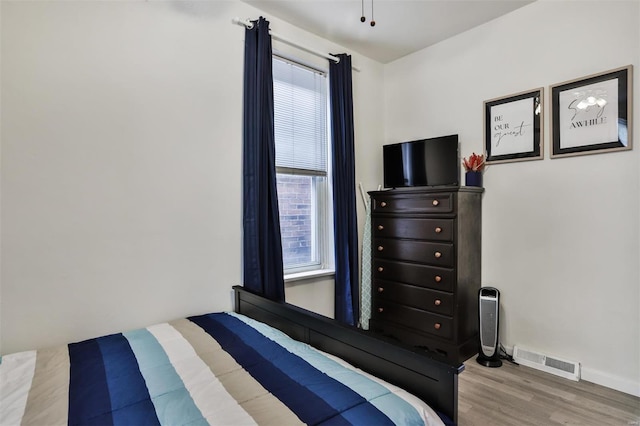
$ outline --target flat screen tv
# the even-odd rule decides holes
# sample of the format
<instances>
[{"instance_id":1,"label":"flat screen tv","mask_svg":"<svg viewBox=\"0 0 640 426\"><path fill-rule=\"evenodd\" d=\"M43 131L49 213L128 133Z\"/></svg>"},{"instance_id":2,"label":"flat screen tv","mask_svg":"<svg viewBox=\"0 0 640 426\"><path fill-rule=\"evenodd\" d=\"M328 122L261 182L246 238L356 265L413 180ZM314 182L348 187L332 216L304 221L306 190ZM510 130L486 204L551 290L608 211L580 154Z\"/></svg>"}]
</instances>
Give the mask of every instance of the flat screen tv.
<instances>
[{"instance_id":1,"label":"flat screen tv","mask_svg":"<svg viewBox=\"0 0 640 426\"><path fill-rule=\"evenodd\" d=\"M401 188L406 187L459 185L460 163L458 152L458 135L445 136L391 144L383 146L384 188Z\"/></svg>"}]
</instances>

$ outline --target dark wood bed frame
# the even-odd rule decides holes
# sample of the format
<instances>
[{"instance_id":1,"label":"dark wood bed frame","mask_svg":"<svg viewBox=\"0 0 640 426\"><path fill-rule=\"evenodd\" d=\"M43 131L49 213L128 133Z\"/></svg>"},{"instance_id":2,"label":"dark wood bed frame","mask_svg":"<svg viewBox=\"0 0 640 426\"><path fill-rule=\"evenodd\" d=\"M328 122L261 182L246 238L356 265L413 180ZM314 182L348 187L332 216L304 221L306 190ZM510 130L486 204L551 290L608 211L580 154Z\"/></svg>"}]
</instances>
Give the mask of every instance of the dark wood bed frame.
<instances>
[{"instance_id":1,"label":"dark wood bed frame","mask_svg":"<svg viewBox=\"0 0 640 426\"><path fill-rule=\"evenodd\" d=\"M340 324L335 321L307 310L285 303L275 302L252 293L239 286L234 286L235 300L235 311L279 329L295 339L309 344L321 350L339 357L359 368L406 390L415 395L457 424L458 382L458 374L464 370L464 365L433 358L407 347L402 346L361 330Z\"/></svg>"}]
</instances>

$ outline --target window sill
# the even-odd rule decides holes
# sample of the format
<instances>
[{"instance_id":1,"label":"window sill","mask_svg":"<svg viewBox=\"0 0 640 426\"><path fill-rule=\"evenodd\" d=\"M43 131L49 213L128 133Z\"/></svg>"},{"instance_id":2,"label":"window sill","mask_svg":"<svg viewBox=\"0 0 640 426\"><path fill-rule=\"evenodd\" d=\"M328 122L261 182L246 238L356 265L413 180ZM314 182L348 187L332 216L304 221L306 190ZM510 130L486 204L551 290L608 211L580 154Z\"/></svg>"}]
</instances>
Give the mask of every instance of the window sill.
<instances>
[{"instance_id":1,"label":"window sill","mask_svg":"<svg viewBox=\"0 0 640 426\"><path fill-rule=\"evenodd\" d=\"M335 276L335 270L331 269L317 269L319 270L314 270L284 275L284 283L292 283L324 277Z\"/></svg>"}]
</instances>

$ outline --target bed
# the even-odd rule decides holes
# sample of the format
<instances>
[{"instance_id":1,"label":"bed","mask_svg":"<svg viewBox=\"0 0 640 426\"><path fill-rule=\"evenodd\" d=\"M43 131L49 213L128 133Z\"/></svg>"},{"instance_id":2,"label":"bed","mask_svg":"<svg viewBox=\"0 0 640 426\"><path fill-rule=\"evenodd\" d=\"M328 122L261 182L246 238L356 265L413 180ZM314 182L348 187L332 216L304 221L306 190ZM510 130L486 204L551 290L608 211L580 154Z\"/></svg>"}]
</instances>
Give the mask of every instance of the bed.
<instances>
[{"instance_id":1,"label":"bed","mask_svg":"<svg viewBox=\"0 0 640 426\"><path fill-rule=\"evenodd\" d=\"M235 287L235 311L205 314L52 348L6 355L0 359L0 424L190 425L209 424L233 425L256 424L286 425L291 424L421 424L436 425L457 420L457 375L463 367L432 359L304 310L284 303L277 303L248 292L241 287Z\"/></svg>"}]
</instances>

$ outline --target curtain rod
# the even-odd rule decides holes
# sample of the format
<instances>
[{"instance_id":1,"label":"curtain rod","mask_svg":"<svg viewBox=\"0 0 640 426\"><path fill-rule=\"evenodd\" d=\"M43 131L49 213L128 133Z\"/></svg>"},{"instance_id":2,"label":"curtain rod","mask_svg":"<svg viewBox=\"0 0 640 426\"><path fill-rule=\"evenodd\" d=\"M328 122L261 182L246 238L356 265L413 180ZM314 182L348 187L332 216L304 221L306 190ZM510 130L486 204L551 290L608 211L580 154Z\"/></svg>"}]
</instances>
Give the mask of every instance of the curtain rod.
<instances>
[{"instance_id":1,"label":"curtain rod","mask_svg":"<svg viewBox=\"0 0 640 426\"><path fill-rule=\"evenodd\" d=\"M339 62L339 58L335 56L321 52L303 45L299 44L277 34L270 30L270 34L273 39L279 41L317 56L322 57L335 62ZM249 28L252 28L253 24L248 20L244 21L237 17L232 19L232 23ZM352 69L358 72L360 72L359 68L355 66L352 66Z\"/></svg>"}]
</instances>

